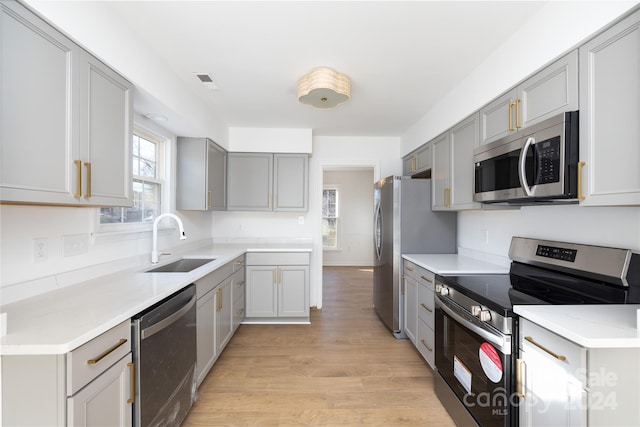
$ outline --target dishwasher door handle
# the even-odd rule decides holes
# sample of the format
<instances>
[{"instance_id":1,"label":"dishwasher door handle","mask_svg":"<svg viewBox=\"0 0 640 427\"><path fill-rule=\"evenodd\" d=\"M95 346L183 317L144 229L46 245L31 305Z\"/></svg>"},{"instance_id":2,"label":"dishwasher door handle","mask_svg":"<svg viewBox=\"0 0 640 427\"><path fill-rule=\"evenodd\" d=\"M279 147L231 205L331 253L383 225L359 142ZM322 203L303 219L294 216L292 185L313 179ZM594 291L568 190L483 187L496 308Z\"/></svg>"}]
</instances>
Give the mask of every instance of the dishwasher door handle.
<instances>
[{"instance_id":1,"label":"dishwasher door handle","mask_svg":"<svg viewBox=\"0 0 640 427\"><path fill-rule=\"evenodd\" d=\"M142 340L146 339L168 327L175 322L180 318L187 312L192 308L196 301L196 296L193 296L184 306L169 316L162 320L146 328L141 330L140 334Z\"/></svg>"}]
</instances>

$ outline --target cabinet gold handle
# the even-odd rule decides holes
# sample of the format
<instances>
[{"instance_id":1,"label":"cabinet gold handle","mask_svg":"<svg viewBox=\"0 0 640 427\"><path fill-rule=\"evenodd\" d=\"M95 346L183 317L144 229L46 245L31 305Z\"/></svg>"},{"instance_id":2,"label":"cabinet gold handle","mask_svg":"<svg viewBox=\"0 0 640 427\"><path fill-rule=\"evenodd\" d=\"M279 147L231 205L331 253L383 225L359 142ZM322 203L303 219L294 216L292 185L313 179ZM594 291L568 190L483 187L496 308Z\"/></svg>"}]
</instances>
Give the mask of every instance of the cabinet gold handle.
<instances>
[{"instance_id":1,"label":"cabinet gold handle","mask_svg":"<svg viewBox=\"0 0 640 427\"><path fill-rule=\"evenodd\" d=\"M526 362L522 359L516 359L516 393L518 397L523 398L525 397L523 386L522 387L523 369L527 370L526 369ZM526 370L525 373L526 376Z\"/></svg>"},{"instance_id":2,"label":"cabinet gold handle","mask_svg":"<svg viewBox=\"0 0 640 427\"><path fill-rule=\"evenodd\" d=\"M282 271L279 267L277 268L278 274L278 283L281 284L282 282Z\"/></svg>"},{"instance_id":3,"label":"cabinet gold handle","mask_svg":"<svg viewBox=\"0 0 640 427\"><path fill-rule=\"evenodd\" d=\"M82 194L82 169L81 171L82 164L81 160L74 160L74 164L76 165L77 169L77 191L74 195L75 198L80 198Z\"/></svg>"},{"instance_id":4,"label":"cabinet gold handle","mask_svg":"<svg viewBox=\"0 0 640 427\"><path fill-rule=\"evenodd\" d=\"M85 162L84 164L87 169L87 191L84 197L85 198L89 198L93 195L91 193L92 173L92 166L91 162Z\"/></svg>"},{"instance_id":5,"label":"cabinet gold handle","mask_svg":"<svg viewBox=\"0 0 640 427\"><path fill-rule=\"evenodd\" d=\"M212 208L212 201L213 195L212 197L212 192L210 189L208 192L208 201L207 206L208 208Z\"/></svg>"},{"instance_id":6,"label":"cabinet gold handle","mask_svg":"<svg viewBox=\"0 0 640 427\"><path fill-rule=\"evenodd\" d=\"M582 192L582 173L583 167L587 164L584 162L578 162L577 179L577 189L578 193L577 197L580 201L585 199L585 197Z\"/></svg>"},{"instance_id":7,"label":"cabinet gold handle","mask_svg":"<svg viewBox=\"0 0 640 427\"><path fill-rule=\"evenodd\" d=\"M514 131L515 129L513 126L513 117L512 108L513 108L515 103L514 102L510 102L508 105L508 112L509 110L508 119L508 130L510 131Z\"/></svg>"},{"instance_id":8,"label":"cabinet gold handle","mask_svg":"<svg viewBox=\"0 0 640 427\"><path fill-rule=\"evenodd\" d=\"M433 309L429 308L426 304L422 303L421 302L421 306L429 312L431 312L429 313L433 312Z\"/></svg>"},{"instance_id":9,"label":"cabinet gold handle","mask_svg":"<svg viewBox=\"0 0 640 427\"><path fill-rule=\"evenodd\" d=\"M429 283L433 283L433 281L428 278L424 276L420 276L421 278L422 279L427 282Z\"/></svg>"},{"instance_id":10,"label":"cabinet gold handle","mask_svg":"<svg viewBox=\"0 0 640 427\"><path fill-rule=\"evenodd\" d=\"M131 396L127 401L127 403L135 403L135 367L134 363L129 363L126 365L130 368L131 374Z\"/></svg>"},{"instance_id":11,"label":"cabinet gold handle","mask_svg":"<svg viewBox=\"0 0 640 427\"><path fill-rule=\"evenodd\" d=\"M242 265L244 264L244 260L237 260L236 262L235 260L235 265Z\"/></svg>"},{"instance_id":12,"label":"cabinet gold handle","mask_svg":"<svg viewBox=\"0 0 640 427\"><path fill-rule=\"evenodd\" d=\"M411 171L414 172L417 170L417 161L416 157L412 157L411 167Z\"/></svg>"},{"instance_id":13,"label":"cabinet gold handle","mask_svg":"<svg viewBox=\"0 0 640 427\"><path fill-rule=\"evenodd\" d=\"M432 348L428 346L424 339L422 339L420 340L423 346L427 348L426 349L430 352L434 351L433 350Z\"/></svg>"},{"instance_id":14,"label":"cabinet gold handle","mask_svg":"<svg viewBox=\"0 0 640 427\"><path fill-rule=\"evenodd\" d=\"M521 123L520 122L520 117L519 113L520 113L519 109L519 105L521 101L520 97L519 99L518 97L515 102L515 111L516 125L516 129L518 129L522 127Z\"/></svg>"},{"instance_id":15,"label":"cabinet gold handle","mask_svg":"<svg viewBox=\"0 0 640 427\"><path fill-rule=\"evenodd\" d=\"M277 268L273 270L273 283L275 284L279 283L277 281Z\"/></svg>"},{"instance_id":16,"label":"cabinet gold handle","mask_svg":"<svg viewBox=\"0 0 640 427\"><path fill-rule=\"evenodd\" d=\"M236 287L238 287L238 288L243 286L245 283L245 281L242 281L238 283L237 282Z\"/></svg>"},{"instance_id":17,"label":"cabinet gold handle","mask_svg":"<svg viewBox=\"0 0 640 427\"><path fill-rule=\"evenodd\" d=\"M218 312L222 310L223 303L222 302L222 294L223 292L221 288L217 290L217 310Z\"/></svg>"},{"instance_id":18,"label":"cabinet gold handle","mask_svg":"<svg viewBox=\"0 0 640 427\"><path fill-rule=\"evenodd\" d=\"M409 271L410 272L414 272L415 270L408 266L405 266L405 270Z\"/></svg>"},{"instance_id":19,"label":"cabinet gold handle","mask_svg":"<svg viewBox=\"0 0 640 427\"><path fill-rule=\"evenodd\" d=\"M98 356L92 359L87 360L87 364L91 365L100 362L103 358L107 356L118 348L123 345L128 341L124 338L119 340L117 344L110 348Z\"/></svg>"},{"instance_id":20,"label":"cabinet gold handle","mask_svg":"<svg viewBox=\"0 0 640 427\"><path fill-rule=\"evenodd\" d=\"M558 360L562 361L566 361L566 357L562 355L559 355L538 343L530 336L526 336L525 339L527 341L539 348L545 352Z\"/></svg>"}]
</instances>

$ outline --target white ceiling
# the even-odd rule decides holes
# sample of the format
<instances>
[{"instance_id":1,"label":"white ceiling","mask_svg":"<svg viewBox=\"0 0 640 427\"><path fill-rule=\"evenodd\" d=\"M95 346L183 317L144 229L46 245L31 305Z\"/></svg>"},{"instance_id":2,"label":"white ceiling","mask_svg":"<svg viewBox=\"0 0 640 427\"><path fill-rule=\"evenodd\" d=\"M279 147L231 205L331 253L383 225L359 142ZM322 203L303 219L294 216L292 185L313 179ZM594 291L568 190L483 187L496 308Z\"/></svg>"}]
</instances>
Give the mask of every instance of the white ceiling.
<instances>
[{"instance_id":1,"label":"white ceiling","mask_svg":"<svg viewBox=\"0 0 640 427\"><path fill-rule=\"evenodd\" d=\"M211 113L233 127L312 128L315 135L399 136L427 112L546 2L502 1L258 1L113 1L107 5L147 43L151 50L210 107ZM352 99L332 110L318 110L297 102L296 84L299 77L317 66L327 66L347 75L352 79ZM204 88L193 72L211 73L219 89L214 91Z\"/></svg>"}]
</instances>

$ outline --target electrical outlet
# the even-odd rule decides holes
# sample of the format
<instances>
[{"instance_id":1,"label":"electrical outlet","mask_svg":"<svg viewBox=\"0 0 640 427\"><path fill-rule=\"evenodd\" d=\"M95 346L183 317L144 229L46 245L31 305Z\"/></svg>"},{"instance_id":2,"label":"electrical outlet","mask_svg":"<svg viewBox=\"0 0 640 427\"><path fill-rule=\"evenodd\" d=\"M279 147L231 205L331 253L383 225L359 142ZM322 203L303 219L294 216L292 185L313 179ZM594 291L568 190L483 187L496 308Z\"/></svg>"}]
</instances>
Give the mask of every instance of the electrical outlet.
<instances>
[{"instance_id":1,"label":"electrical outlet","mask_svg":"<svg viewBox=\"0 0 640 427\"><path fill-rule=\"evenodd\" d=\"M78 234L76 235L67 235L63 236L63 257L75 256L88 253L89 238L88 234Z\"/></svg>"},{"instance_id":2,"label":"electrical outlet","mask_svg":"<svg viewBox=\"0 0 640 427\"><path fill-rule=\"evenodd\" d=\"M37 238L32 240L32 245L33 259L32 257L34 263L45 262L48 258L48 238Z\"/></svg>"}]
</instances>

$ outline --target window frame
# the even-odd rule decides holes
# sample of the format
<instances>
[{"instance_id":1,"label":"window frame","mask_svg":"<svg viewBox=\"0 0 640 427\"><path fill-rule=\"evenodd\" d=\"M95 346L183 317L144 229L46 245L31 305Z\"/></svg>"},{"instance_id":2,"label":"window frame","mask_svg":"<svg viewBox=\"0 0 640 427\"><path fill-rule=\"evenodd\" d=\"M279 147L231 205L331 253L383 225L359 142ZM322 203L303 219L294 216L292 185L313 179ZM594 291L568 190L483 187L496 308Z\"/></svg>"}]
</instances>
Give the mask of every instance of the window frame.
<instances>
[{"instance_id":1,"label":"window frame","mask_svg":"<svg viewBox=\"0 0 640 427\"><path fill-rule=\"evenodd\" d=\"M145 126L135 120L131 140L130 150L129 153L131 161L131 182L132 188L134 180L140 180L160 184L160 213L169 212L170 201L171 173L171 169L169 168L172 142L175 138L169 135L167 131L158 127ZM143 177L137 175L133 175L133 135L149 140L158 144L157 157L156 162L157 174L157 178ZM153 221L146 221L126 223L100 223L100 208L97 208L96 219L95 234L127 234L148 231L152 230Z\"/></svg>"},{"instance_id":2,"label":"window frame","mask_svg":"<svg viewBox=\"0 0 640 427\"><path fill-rule=\"evenodd\" d=\"M335 228L336 232L335 241L335 246L325 246L324 237L324 232L322 233L323 241L322 245L323 250L328 251L337 251L341 250L341 238L340 215L340 197L341 189L339 184L324 184L323 187L323 194L321 210L323 211L322 218L323 223L327 219L331 218L335 219ZM324 216L324 190L334 190L336 193L336 215L331 217Z\"/></svg>"}]
</instances>

